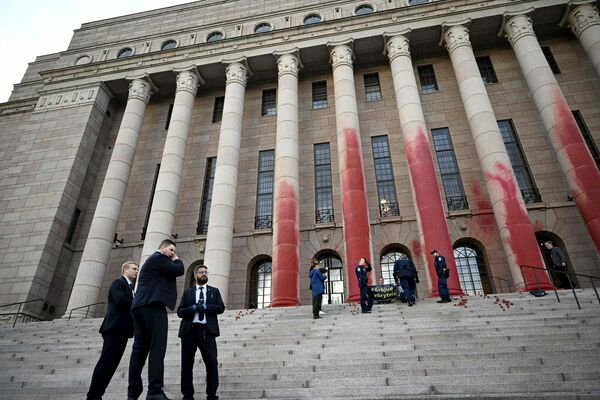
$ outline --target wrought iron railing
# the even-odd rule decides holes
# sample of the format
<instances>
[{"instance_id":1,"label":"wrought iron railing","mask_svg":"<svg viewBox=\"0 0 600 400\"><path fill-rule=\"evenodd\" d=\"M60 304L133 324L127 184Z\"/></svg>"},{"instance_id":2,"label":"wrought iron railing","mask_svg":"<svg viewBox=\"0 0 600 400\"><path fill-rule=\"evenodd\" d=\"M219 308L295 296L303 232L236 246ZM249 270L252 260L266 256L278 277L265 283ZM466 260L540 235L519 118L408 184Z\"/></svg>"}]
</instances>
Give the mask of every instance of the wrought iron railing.
<instances>
[{"instance_id":1,"label":"wrought iron railing","mask_svg":"<svg viewBox=\"0 0 600 400\"><path fill-rule=\"evenodd\" d=\"M255 223L254 225L255 229L270 229L272 226L272 215L265 215L263 216L256 216L255 219Z\"/></svg>"},{"instance_id":2,"label":"wrought iron railing","mask_svg":"<svg viewBox=\"0 0 600 400\"><path fill-rule=\"evenodd\" d=\"M94 303L78 307L74 308L70 310L69 315L67 319L70 320L72 316L73 311L86 308L86 313L84 319L87 319L89 315L90 307L100 305L100 304L104 305L106 303L102 302L98 302Z\"/></svg>"},{"instance_id":3,"label":"wrought iron railing","mask_svg":"<svg viewBox=\"0 0 600 400\"><path fill-rule=\"evenodd\" d=\"M469 207L467 199L468 198L464 195L460 196L447 196L446 199L447 206L449 211L455 211L468 209Z\"/></svg>"},{"instance_id":4,"label":"wrought iron railing","mask_svg":"<svg viewBox=\"0 0 600 400\"><path fill-rule=\"evenodd\" d=\"M315 221L317 224L324 223L332 223L335 221L334 214L334 209L318 209L316 210L315 211Z\"/></svg>"},{"instance_id":5,"label":"wrought iron railing","mask_svg":"<svg viewBox=\"0 0 600 400\"><path fill-rule=\"evenodd\" d=\"M15 327L17 322L20 316L22 323L34 321L40 321L41 319L37 317L31 315L22 311L23 305L36 302L42 302L42 311L46 310L48 306L43 299L36 299L20 302L1 305L0 304L0 308L19 306L17 312L0 313L0 317L5 316L9 316L14 317L12 326Z\"/></svg>"},{"instance_id":6,"label":"wrought iron railing","mask_svg":"<svg viewBox=\"0 0 600 400\"><path fill-rule=\"evenodd\" d=\"M541 202L541 196L538 189L536 188L532 188L534 189L525 189L521 190L521 193L525 204L528 204L537 203Z\"/></svg>"},{"instance_id":7,"label":"wrought iron railing","mask_svg":"<svg viewBox=\"0 0 600 400\"><path fill-rule=\"evenodd\" d=\"M380 215L383 219L384 217L399 216L400 214L399 206L398 202L386 202L388 201L380 203Z\"/></svg>"},{"instance_id":8,"label":"wrought iron railing","mask_svg":"<svg viewBox=\"0 0 600 400\"><path fill-rule=\"evenodd\" d=\"M512 292L512 289L509 280L504 278L494 276L490 276L490 277L494 282L495 288L497 293L508 293ZM508 290L507 292L504 292L504 285L506 285Z\"/></svg>"}]
</instances>

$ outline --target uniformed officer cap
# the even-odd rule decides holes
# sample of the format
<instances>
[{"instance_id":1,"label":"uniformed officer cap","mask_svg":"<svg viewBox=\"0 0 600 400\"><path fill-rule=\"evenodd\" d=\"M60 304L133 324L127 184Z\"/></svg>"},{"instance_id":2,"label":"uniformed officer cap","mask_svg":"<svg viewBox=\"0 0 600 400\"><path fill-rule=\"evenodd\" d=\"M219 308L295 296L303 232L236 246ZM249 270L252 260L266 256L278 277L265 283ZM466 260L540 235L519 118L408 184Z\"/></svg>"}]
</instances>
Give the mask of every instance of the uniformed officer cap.
<instances>
[{"instance_id":1,"label":"uniformed officer cap","mask_svg":"<svg viewBox=\"0 0 600 400\"><path fill-rule=\"evenodd\" d=\"M439 252L435 249L431 251L430 254L433 255L433 254Z\"/></svg>"}]
</instances>

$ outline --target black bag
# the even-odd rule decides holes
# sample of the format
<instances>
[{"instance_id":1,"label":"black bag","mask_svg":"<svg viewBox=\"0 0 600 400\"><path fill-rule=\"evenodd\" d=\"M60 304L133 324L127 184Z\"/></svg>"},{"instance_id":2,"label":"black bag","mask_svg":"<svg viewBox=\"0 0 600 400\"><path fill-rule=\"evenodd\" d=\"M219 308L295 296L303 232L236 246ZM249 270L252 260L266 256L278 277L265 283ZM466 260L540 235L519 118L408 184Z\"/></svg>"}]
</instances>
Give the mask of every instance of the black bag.
<instances>
[{"instance_id":1,"label":"black bag","mask_svg":"<svg viewBox=\"0 0 600 400\"><path fill-rule=\"evenodd\" d=\"M445 269L444 267L443 273L445 277L445 278L449 278L450 274L450 270L447 266Z\"/></svg>"}]
</instances>

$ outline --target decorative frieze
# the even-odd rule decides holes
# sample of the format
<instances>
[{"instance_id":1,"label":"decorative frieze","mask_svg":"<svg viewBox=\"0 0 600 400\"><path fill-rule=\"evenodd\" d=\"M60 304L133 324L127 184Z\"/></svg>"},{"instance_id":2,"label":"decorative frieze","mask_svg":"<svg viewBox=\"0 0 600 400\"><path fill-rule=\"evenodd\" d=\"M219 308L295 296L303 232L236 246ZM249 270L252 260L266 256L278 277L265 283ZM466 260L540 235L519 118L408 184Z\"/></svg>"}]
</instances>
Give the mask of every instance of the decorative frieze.
<instances>
[{"instance_id":1,"label":"decorative frieze","mask_svg":"<svg viewBox=\"0 0 600 400\"><path fill-rule=\"evenodd\" d=\"M44 94L39 98L35 107L34 112L42 112L60 109L82 106L90 104L95 104L103 110L106 110L109 101L112 96L110 92L103 84L91 87L71 89L49 94Z\"/></svg>"},{"instance_id":2,"label":"decorative frieze","mask_svg":"<svg viewBox=\"0 0 600 400\"><path fill-rule=\"evenodd\" d=\"M386 52L391 62L396 58L401 56L405 56L410 58L410 47L409 40L406 36L402 35L397 35L390 38L386 43Z\"/></svg>"},{"instance_id":3,"label":"decorative frieze","mask_svg":"<svg viewBox=\"0 0 600 400\"><path fill-rule=\"evenodd\" d=\"M533 25L532 21L530 17L526 15L518 15L509 19L505 24L504 29L506 34L506 38L508 39L512 46L520 39L526 36L531 36L535 37L535 33L533 29Z\"/></svg>"},{"instance_id":4,"label":"decorative frieze","mask_svg":"<svg viewBox=\"0 0 600 400\"><path fill-rule=\"evenodd\" d=\"M469 29L464 25L454 25L450 26L444 34L444 38L448 52L451 53L459 47L464 46L471 47L471 44L469 34Z\"/></svg>"},{"instance_id":5,"label":"decorative frieze","mask_svg":"<svg viewBox=\"0 0 600 400\"><path fill-rule=\"evenodd\" d=\"M583 31L591 26L596 25L600 25L600 18L598 10L593 4L582 4L571 11L568 16L569 27L576 36L579 37Z\"/></svg>"}]
</instances>

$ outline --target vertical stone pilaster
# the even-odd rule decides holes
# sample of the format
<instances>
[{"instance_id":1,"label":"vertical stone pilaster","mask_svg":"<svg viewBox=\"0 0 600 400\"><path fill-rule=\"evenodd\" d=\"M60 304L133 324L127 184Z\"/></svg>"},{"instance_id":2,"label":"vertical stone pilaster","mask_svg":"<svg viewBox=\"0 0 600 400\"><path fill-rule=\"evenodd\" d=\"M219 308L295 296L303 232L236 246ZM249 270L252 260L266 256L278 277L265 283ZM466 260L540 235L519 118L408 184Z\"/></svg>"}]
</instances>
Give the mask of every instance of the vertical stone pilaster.
<instances>
[{"instance_id":1,"label":"vertical stone pilaster","mask_svg":"<svg viewBox=\"0 0 600 400\"><path fill-rule=\"evenodd\" d=\"M189 70L178 73L176 81L177 86L174 103L161 161L161 167L158 177L140 261L141 267L148 256L152 254L158 247L161 241L172 237L174 221L186 147L193 107L200 78L196 72Z\"/></svg>"},{"instance_id":2,"label":"vertical stone pilaster","mask_svg":"<svg viewBox=\"0 0 600 400\"><path fill-rule=\"evenodd\" d=\"M245 92L248 74L248 69L244 60L228 63L226 69L227 77L222 122L220 131L208 229L204 262L211 271L210 281L212 285L218 287L225 302L228 301L229 280L231 265L231 259L238 179L241 136Z\"/></svg>"},{"instance_id":3,"label":"vertical stone pilaster","mask_svg":"<svg viewBox=\"0 0 600 400\"><path fill-rule=\"evenodd\" d=\"M386 43L386 52L389 57L405 153L407 158L411 188L416 213L423 259L428 276L429 288L429 295L433 297L439 295L437 284L437 276L433 260L429 253L434 248L444 255L448 264L452 270L456 271L452 247L441 197L432 154L418 89L410 54L409 41L405 35L399 34L391 37ZM462 295L458 274L452 274L448 280L448 287L452 295Z\"/></svg>"},{"instance_id":4,"label":"vertical stone pilaster","mask_svg":"<svg viewBox=\"0 0 600 400\"><path fill-rule=\"evenodd\" d=\"M467 117L485 179L496 221L511 272L513 282L517 290L529 290L537 288L533 270L526 270L521 273L520 266L525 265L543 267L544 263L536 240L533 227L530 220L508 155L500 133L495 115L478 68L470 42L468 28L461 24L448 26L443 37L450 56ZM538 274L538 279L546 290L551 287L547 274Z\"/></svg>"},{"instance_id":5,"label":"vertical stone pilaster","mask_svg":"<svg viewBox=\"0 0 600 400\"><path fill-rule=\"evenodd\" d=\"M569 27L579 40L599 76L600 76L600 16L598 10L592 1L588 3L582 4L572 9L567 16Z\"/></svg>"},{"instance_id":6,"label":"vertical stone pilaster","mask_svg":"<svg viewBox=\"0 0 600 400\"><path fill-rule=\"evenodd\" d=\"M372 260L371 251L371 238L364 171L363 159L356 98L353 65L353 52L348 43L330 44L330 54L333 73L335 102L338 153L339 163L340 185L342 201L343 229L347 278L348 295L347 301L354 302L359 300L360 294L354 269L362 257Z\"/></svg>"},{"instance_id":7,"label":"vertical stone pilaster","mask_svg":"<svg viewBox=\"0 0 600 400\"><path fill-rule=\"evenodd\" d=\"M600 252L600 187L600 174L557 81L544 56L534 31L531 19L525 15L518 15L509 19L504 26L504 31L513 48L529 89L546 130L570 189L572 195L598 252ZM578 15L575 11L590 11L592 5L586 4L575 9L570 15ZM580 22L580 28L593 31L592 26L584 28L584 22ZM597 25L597 33L600 34L600 25ZM595 38L600 45L600 36Z\"/></svg>"},{"instance_id":8,"label":"vertical stone pilaster","mask_svg":"<svg viewBox=\"0 0 600 400\"><path fill-rule=\"evenodd\" d=\"M129 177L135 154L141 127L146 108L152 94L152 88L148 81L141 79L135 79L130 83L128 99L121 124L113 150L84 249L81 260L67 308L67 313L74 308L98 302L101 289L108 264L116 230L127 188ZM85 315L85 310L75 310L72 315Z\"/></svg>"},{"instance_id":9,"label":"vertical stone pilaster","mask_svg":"<svg viewBox=\"0 0 600 400\"><path fill-rule=\"evenodd\" d=\"M278 76L277 105L277 123L275 157L274 186L274 191L272 281L272 306L294 306L299 305L299 288L298 284L299 266L299 151L298 124L298 76L300 64L297 54L292 53L278 55L277 63L279 72Z\"/></svg>"}]
</instances>

